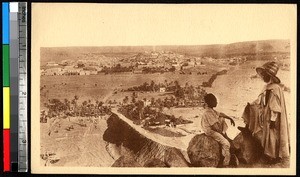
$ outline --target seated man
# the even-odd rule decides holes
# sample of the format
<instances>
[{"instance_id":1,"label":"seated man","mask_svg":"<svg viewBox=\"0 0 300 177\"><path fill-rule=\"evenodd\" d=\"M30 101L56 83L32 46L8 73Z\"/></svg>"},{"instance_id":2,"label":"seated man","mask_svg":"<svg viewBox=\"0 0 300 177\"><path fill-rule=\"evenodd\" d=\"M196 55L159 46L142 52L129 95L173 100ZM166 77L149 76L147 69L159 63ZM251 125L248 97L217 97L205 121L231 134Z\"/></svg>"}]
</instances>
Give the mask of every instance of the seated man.
<instances>
[{"instance_id":1,"label":"seated man","mask_svg":"<svg viewBox=\"0 0 300 177\"><path fill-rule=\"evenodd\" d=\"M201 123L202 130L203 130L206 135L211 137L217 141L221 146L222 154L224 158L223 162L223 166L225 167L229 165L230 159L230 142L228 141L231 141L228 137L226 133L227 127L228 129L225 119L229 119L232 125L235 126L233 119L223 113L218 112L213 109L213 108L217 106L217 100L216 98L212 93L205 95L204 99L206 106L205 111L202 116ZM234 157L236 161L236 157L234 156Z\"/></svg>"}]
</instances>

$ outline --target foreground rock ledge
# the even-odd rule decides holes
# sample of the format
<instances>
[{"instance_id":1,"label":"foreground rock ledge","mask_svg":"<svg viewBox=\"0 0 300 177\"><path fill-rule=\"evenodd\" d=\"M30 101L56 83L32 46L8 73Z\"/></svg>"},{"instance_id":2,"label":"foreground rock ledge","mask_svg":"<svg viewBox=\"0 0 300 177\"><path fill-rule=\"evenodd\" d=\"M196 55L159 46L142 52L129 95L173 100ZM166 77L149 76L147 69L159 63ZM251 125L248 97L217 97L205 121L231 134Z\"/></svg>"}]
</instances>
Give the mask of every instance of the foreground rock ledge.
<instances>
[{"instance_id":1,"label":"foreground rock ledge","mask_svg":"<svg viewBox=\"0 0 300 177\"><path fill-rule=\"evenodd\" d=\"M146 136L142 135L132 127L117 116L114 113L107 121L108 127L103 136L103 139L109 143L116 144L117 146L121 146L131 151L129 158L127 154L123 154L123 157L118 159L114 165L122 167L129 166L160 167L218 167L222 158L220 144L212 138L204 134L200 134L193 137L189 143L187 151L183 151L174 147L163 145L160 143L147 138ZM233 141L232 145L236 150L234 152L242 163L255 163L261 155L261 150L258 146L258 142L250 135L240 133Z\"/></svg>"},{"instance_id":2,"label":"foreground rock ledge","mask_svg":"<svg viewBox=\"0 0 300 177\"><path fill-rule=\"evenodd\" d=\"M189 163L182 153L182 150L172 147L161 144L146 137L142 135L132 127L118 117L117 115L113 114L107 121L108 127L103 136L103 140L109 143L115 144L127 149L132 153L128 154L121 154L125 157L119 158L113 167L120 166L122 167L130 165L126 162L131 161L132 163L138 165L135 162L142 166L169 167L188 167Z\"/></svg>"},{"instance_id":3,"label":"foreground rock ledge","mask_svg":"<svg viewBox=\"0 0 300 177\"><path fill-rule=\"evenodd\" d=\"M199 134L201 135L196 135L190 142L187 151L192 166L197 167L217 167L219 163L221 154L220 151L220 147L217 141L216 141L212 138L207 136L204 134Z\"/></svg>"}]
</instances>

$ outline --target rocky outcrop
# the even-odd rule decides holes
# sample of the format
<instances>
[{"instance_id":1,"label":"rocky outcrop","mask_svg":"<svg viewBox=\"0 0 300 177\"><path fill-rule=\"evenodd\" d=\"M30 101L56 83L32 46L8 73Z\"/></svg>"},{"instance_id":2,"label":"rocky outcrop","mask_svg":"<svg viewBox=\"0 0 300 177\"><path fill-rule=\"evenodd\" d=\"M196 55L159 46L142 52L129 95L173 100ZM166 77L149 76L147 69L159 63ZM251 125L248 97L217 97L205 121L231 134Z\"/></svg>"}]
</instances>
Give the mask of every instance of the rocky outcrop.
<instances>
[{"instance_id":1,"label":"rocky outcrop","mask_svg":"<svg viewBox=\"0 0 300 177\"><path fill-rule=\"evenodd\" d=\"M240 132L233 141L232 144L236 150L236 154L240 162L251 164L257 162L258 159L263 156L263 151L259 141L250 134L250 132Z\"/></svg>"},{"instance_id":2,"label":"rocky outcrop","mask_svg":"<svg viewBox=\"0 0 300 177\"><path fill-rule=\"evenodd\" d=\"M151 159L150 159L145 162L144 167L168 167L164 162L159 159L155 158Z\"/></svg>"},{"instance_id":3,"label":"rocky outcrop","mask_svg":"<svg viewBox=\"0 0 300 177\"><path fill-rule=\"evenodd\" d=\"M110 144L114 144L111 146L107 146L110 152L115 147L117 153L110 153L111 155L121 153L114 158L117 159L113 165L115 167L183 167L216 167L221 163L222 159L220 144L212 138L203 134L194 136L191 140L186 151L181 150L153 140L146 137L147 133L143 135L123 120L119 118L115 113L107 120L107 129L103 135L103 139ZM248 133L242 132L232 142L231 153L234 153L238 158L240 162L249 164L250 163L254 163L262 156L262 151L259 142Z\"/></svg>"},{"instance_id":4,"label":"rocky outcrop","mask_svg":"<svg viewBox=\"0 0 300 177\"><path fill-rule=\"evenodd\" d=\"M164 160L165 164L169 167L189 167L189 164L184 157L180 150L179 150L175 148L169 148L165 151Z\"/></svg>"},{"instance_id":5,"label":"rocky outcrop","mask_svg":"<svg viewBox=\"0 0 300 177\"><path fill-rule=\"evenodd\" d=\"M221 163L222 157L221 153L220 146L217 142L210 137L209 137L204 134L200 134L202 135L197 135L190 141L187 153L189 157L192 166L201 167L217 167ZM239 161L245 164L252 164L258 161L261 156L262 158L262 148L259 141L249 133L245 132L240 132L234 139L231 144L231 153L234 153L237 157Z\"/></svg>"},{"instance_id":6,"label":"rocky outcrop","mask_svg":"<svg viewBox=\"0 0 300 177\"><path fill-rule=\"evenodd\" d=\"M116 144L117 146L121 146L129 150L132 157L137 162L141 165L144 166L151 164L149 161L151 159L157 159L165 163L165 166L171 167L174 166L187 166L188 162L187 161L182 154L182 151L173 147L166 146L154 141L147 138L139 133L130 126L113 113L107 121L108 129L103 133L103 138L106 142Z\"/></svg>"},{"instance_id":7,"label":"rocky outcrop","mask_svg":"<svg viewBox=\"0 0 300 177\"><path fill-rule=\"evenodd\" d=\"M122 156L114 162L112 166L113 167L141 167L141 166L133 157L129 156Z\"/></svg>"},{"instance_id":8,"label":"rocky outcrop","mask_svg":"<svg viewBox=\"0 0 300 177\"><path fill-rule=\"evenodd\" d=\"M196 135L190 142L187 151L189 157L191 162L191 165L197 167L217 167L219 163L221 154L220 151L220 147L217 141L216 141L210 137L209 137L204 134L199 134L201 135Z\"/></svg>"}]
</instances>

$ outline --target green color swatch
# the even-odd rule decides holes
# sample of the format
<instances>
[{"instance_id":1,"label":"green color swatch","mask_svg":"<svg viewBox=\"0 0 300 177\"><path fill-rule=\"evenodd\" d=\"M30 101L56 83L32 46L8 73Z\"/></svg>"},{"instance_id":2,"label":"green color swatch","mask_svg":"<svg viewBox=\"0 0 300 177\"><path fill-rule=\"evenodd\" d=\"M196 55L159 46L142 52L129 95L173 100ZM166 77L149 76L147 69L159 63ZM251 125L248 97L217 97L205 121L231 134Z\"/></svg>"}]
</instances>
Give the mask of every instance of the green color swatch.
<instances>
[{"instance_id":1,"label":"green color swatch","mask_svg":"<svg viewBox=\"0 0 300 177\"><path fill-rule=\"evenodd\" d=\"M9 87L10 85L10 63L9 58L10 58L9 54L10 50L9 49L9 45L2 45L3 55L2 57L3 61L3 86L5 87Z\"/></svg>"}]
</instances>

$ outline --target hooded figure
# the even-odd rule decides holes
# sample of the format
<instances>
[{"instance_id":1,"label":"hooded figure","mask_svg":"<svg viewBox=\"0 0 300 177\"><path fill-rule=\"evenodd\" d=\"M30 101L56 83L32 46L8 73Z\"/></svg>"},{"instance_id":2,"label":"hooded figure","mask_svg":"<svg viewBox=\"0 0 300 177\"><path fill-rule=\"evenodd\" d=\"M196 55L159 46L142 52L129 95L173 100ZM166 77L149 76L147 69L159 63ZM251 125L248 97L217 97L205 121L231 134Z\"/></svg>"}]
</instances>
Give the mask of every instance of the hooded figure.
<instances>
[{"instance_id":1,"label":"hooded figure","mask_svg":"<svg viewBox=\"0 0 300 177\"><path fill-rule=\"evenodd\" d=\"M273 159L281 159L285 157L289 157L289 147L290 145L288 121L287 117L285 101L284 96L282 89L280 85L280 79L276 75L278 71L278 67L277 63L273 62L267 62L261 67L256 68L257 72L263 80L267 83L261 93L260 93L257 101L260 106L261 110L262 126L262 133L261 144L264 150L264 154Z\"/></svg>"}]
</instances>

